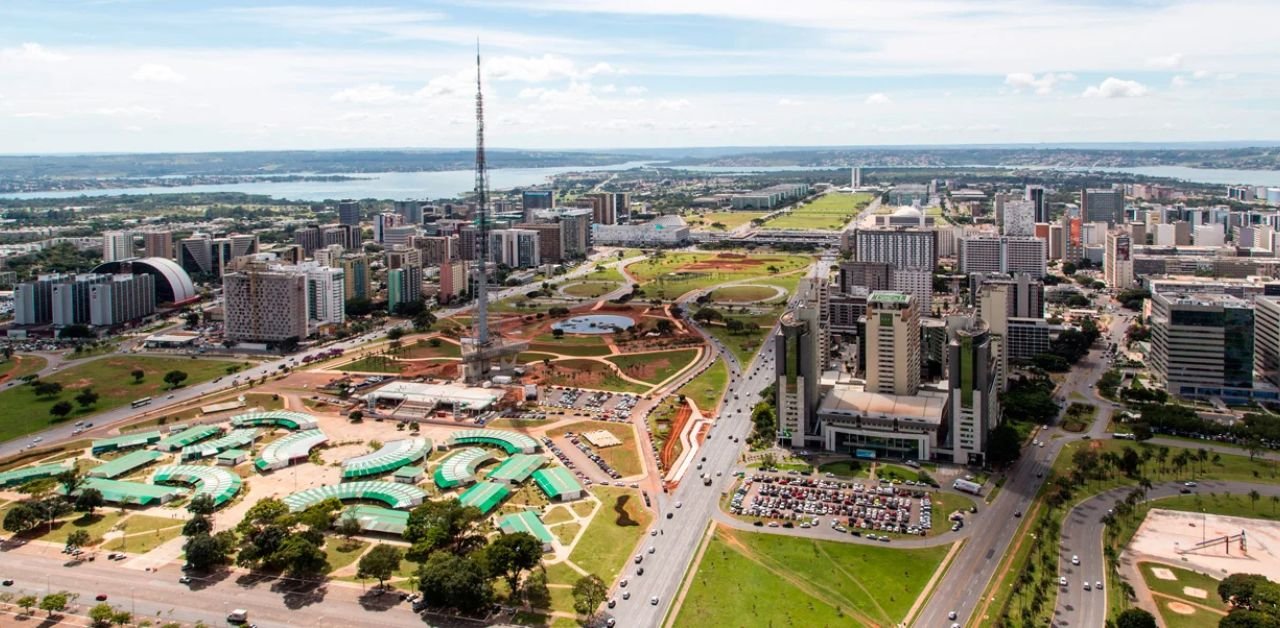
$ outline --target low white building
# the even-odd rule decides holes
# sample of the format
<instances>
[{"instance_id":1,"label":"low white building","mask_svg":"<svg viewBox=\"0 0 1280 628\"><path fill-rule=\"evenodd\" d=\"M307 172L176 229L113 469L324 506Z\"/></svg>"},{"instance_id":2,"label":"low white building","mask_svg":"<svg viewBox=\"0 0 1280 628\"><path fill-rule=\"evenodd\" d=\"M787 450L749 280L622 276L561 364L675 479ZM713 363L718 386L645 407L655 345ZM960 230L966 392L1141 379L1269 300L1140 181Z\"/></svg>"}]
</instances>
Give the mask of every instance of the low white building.
<instances>
[{"instance_id":1,"label":"low white building","mask_svg":"<svg viewBox=\"0 0 1280 628\"><path fill-rule=\"evenodd\" d=\"M592 228L592 241L596 244L633 245L641 246L650 245L677 245L689 241L689 229L683 218L673 215L665 215L646 223L619 225L609 225L595 224Z\"/></svg>"}]
</instances>

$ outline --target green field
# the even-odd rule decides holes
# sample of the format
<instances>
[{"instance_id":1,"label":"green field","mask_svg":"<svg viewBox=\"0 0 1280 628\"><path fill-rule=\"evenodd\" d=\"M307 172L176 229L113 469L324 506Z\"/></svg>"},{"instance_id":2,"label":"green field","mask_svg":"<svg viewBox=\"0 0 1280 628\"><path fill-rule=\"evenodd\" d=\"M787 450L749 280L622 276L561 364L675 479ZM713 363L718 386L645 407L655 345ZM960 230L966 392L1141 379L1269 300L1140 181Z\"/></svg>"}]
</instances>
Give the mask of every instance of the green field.
<instances>
[{"instance_id":1,"label":"green field","mask_svg":"<svg viewBox=\"0 0 1280 628\"><path fill-rule=\"evenodd\" d=\"M622 441L621 445L603 448L594 448L597 454L624 477L641 474L644 469L635 447L636 435L633 427L627 423L599 421L581 421L562 426L548 432L548 436L558 436L570 431L580 433L597 430L606 430Z\"/></svg>"},{"instance_id":2,"label":"green field","mask_svg":"<svg viewBox=\"0 0 1280 628\"><path fill-rule=\"evenodd\" d=\"M698 356L698 349L683 349L670 351L635 354L616 355L604 358L619 367L622 372L630 377L658 385L685 368Z\"/></svg>"},{"instance_id":3,"label":"green field","mask_svg":"<svg viewBox=\"0 0 1280 628\"><path fill-rule=\"evenodd\" d=\"M717 358L707 369L680 388L677 392L694 401L700 411L706 414L714 412L721 397L724 393L728 379L728 370L723 360Z\"/></svg>"},{"instance_id":4,"label":"green field","mask_svg":"<svg viewBox=\"0 0 1280 628\"><path fill-rule=\"evenodd\" d=\"M645 291L647 298L674 299L691 291L707 289L728 282L765 277L800 270L808 267L812 260L806 256L778 254L770 255L746 255L738 253L667 253L660 257L653 257L627 265L627 271L635 277Z\"/></svg>"},{"instance_id":5,"label":"green field","mask_svg":"<svg viewBox=\"0 0 1280 628\"><path fill-rule=\"evenodd\" d=\"M833 192L821 196L808 203L798 204L789 211L766 222L764 228L771 229L840 230L874 199L872 194L846 194Z\"/></svg>"},{"instance_id":6,"label":"green field","mask_svg":"<svg viewBox=\"0 0 1280 628\"><path fill-rule=\"evenodd\" d=\"M823 474L828 473L838 476L848 478L870 478L870 464L856 461L839 461L822 464L818 467L818 471Z\"/></svg>"},{"instance_id":7,"label":"green field","mask_svg":"<svg viewBox=\"0 0 1280 628\"><path fill-rule=\"evenodd\" d=\"M623 283L627 280L618 269L612 266L605 266L598 263L590 272L584 275L581 279L588 281L603 281L610 282Z\"/></svg>"},{"instance_id":8,"label":"green field","mask_svg":"<svg viewBox=\"0 0 1280 628\"><path fill-rule=\"evenodd\" d=\"M367 543L354 539L350 542L340 538L331 536L327 538L323 549L330 567L330 572L336 571L356 561L363 552Z\"/></svg>"},{"instance_id":9,"label":"green field","mask_svg":"<svg viewBox=\"0 0 1280 628\"><path fill-rule=\"evenodd\" d=\"M402 359L415 359L449 357L461 357L460 345L440 339L438 346L432 346L430 339L420 339L410 345L404 346L396 356Z\"/></svg>"},{"instance_id":10,"label":"green field","mask_svg":"<svg viewBox=\"0 0 1280 628\"><path fill-rule=\"evenodd\" d=\"M588 572L598 575L607 583L612 583L620 574L640 540L648 531L652 516L644 507L639 491L621 488L598 486L590 489L604 504L593 519L569 557L572 562Z\"/></svg>"},{"instance_id":11,"label":"green field","mask_svg":"<svg viewBox=\"0 0 1280 628\"><path fill-rule=\"evenodd\" d=\"M539 353L548 353L584 357L606 356L611 354L610 348L601 342L586 344L572 342L576 337L567 336L559 340L551 339L544 341L536 340L529 345L530 352Z\"/></svg>"},{"instance_id":12,"label":"green field","mask_svg":"<svg viewBox=\"0 0 1280 628\"><path fill-rule=\"evenodd\" d=\"M744 368L750 363L753 357L770 333L778 318L778 313L755 316L732 315L728 317L754 323L758 326L750 331L732 333L725 325L704 325L702 328L722 342L734 355Z\"/></svg>"},{"instance_id":13,"label":"green field","mask_svg":"<svg viewBox=\"0 0 1280 628\"><path fill-rule=\"evenodd\" d=\"M650 386L634 383L621 378L608 363L592 360L570 358L552 361L546 371L546 383L555 385L642 394L651 390Z\"/></svg>"},{"instance_id":14,"label":"green field","mask_svg":"<svg viewBox=\"0 0 1280 628\"><path fill-rule=\"evenodd\" d=\"M403 363L387 356L369 356L349 363L339 367L337 370L347 372L399 373Z\"/></svg>"},{"instance_id":15,"label":"green field","mask_svg":"<svg viewBox=\"0 0 1280 628\"><path fill-rule=\"evenodd\" d=\"M766 215L766 212L744 211L698 212L692 211L687 213L684 217L691 230L700 231L730 231Z\"/></svg>"},{"instance_id":16,"label":"green field","mask_svg":"<svg viewBox=\"0 0 1280 628\"><path fill-rule=\"evenodd\" d=\"M16 354L11 359L0 361L0 381L6 381L10 379L18 379L27 375L36 373L47 366L47 360L41 356Z\"/></svg>"},{"instance_id":17,"label":"green field","mask_svg":"<svg viewBox=\"0 0 1280 628\"><path fill-rule=\"evenodd\" d=\"M114 539L102 545L101 549L107 551L125 551L136 554L144 554L181 535L183 520L161 519L164 523L163 528L153 528L149 526L160 525L160 522L150 524L139 519L160 519L155 517L147 517L136 515L126 520L127 527L125 531L128 537Z\"/></svg>"},{"instance_id":18,"label":"green field","mask_svg":"<svg viewBox=\"0 0 1280 628\"><path fill-rule=\"evenodd\" d=\"M1151 589L1164 625L1169 628L1194 628L1217 625L1222 615L1199 608L1195 608L1195 604L1206 606L1224 612L1228 610L1217 593L1218 580L1192 571L1169 565L1143 562L1138 565L1147 587ZM1190 604L1195 611L1190 614L1177 613L1171 610L1168 604L1179 601ZM1172 581L1156 577L1152 571L1153 567L1162 567L1171 571L1178 580ZM1203 598L1190 595L1183 591L1184 587L1200 588L1209 594Z\"/></svg>"},{"instance_id":19,"label":"green field","mask_svg":"<svg viewBox=\"0 0 1280 628\"><path fill-rule=\"evenodd\" d=\"M735 285L715 289L711 294L712 300L717 303L751 303L769 300L780 296L778 291L764 286L748 285Z\"/></svg>"},{"instance_id":20,"label":"green field","mask_svg":"<svg viewBox=\"0 0 1280 628\"><path fill-rule=\"evenodd\" d=\"M893 625L902 621L947 552L947 547L906 550L719 529L705 551L675 622L679 626L799 626L826 627L866 625Z\"/></svg>"},{"instance_id":21,"label":"green field","mask_svg":"<svg viewBox=\"0 0 1280 628\"><path fill-rule=\"evenodd\" d=\"M567 284L559 290L564 294L576 297L589 298L595 298L612 291L622 286L622 282L585 281Z\"/></svg>"},{"instance_id":22,"label":"green field","mask_svg":"<svg viewBox=\"0 0 1280 628\"><path fill-rule=\"evenodd\" d=\"M1280 501L1263 495L1256 503L1251 501L1246 494L1210 493L1182 495L1155 500L1150 503L1150 507L1176 511L1197 512L1205 511L1214 514L1276 521L1280 519Z\"/></svg>"},{"instance_id":23,"label":"green field","mask_svg":"<svg viewBox=\"0 0 1280 628\"><path fill-rule=\"evenodd\" d=\"M60 384L65 388L57 395L38 399L32 386L16 386L0 392L0 441L11 439L43 429L53 424L50 408L61 399L71 402L76 408L65 420L73 420L120 407L142 397L162 397L168 387L161 379L170 370L181 370L189 375L184 385L201 383L226 374L226 367L233 363L224 361L134 356L100 358L62 370L41 380ZM75 402L76 395L84 388L92 388L100 395L96 403L85 410ZM135 383L130 374L134 369L142 369L146 374L141 382Z\"/></svg>"}]
</instances>

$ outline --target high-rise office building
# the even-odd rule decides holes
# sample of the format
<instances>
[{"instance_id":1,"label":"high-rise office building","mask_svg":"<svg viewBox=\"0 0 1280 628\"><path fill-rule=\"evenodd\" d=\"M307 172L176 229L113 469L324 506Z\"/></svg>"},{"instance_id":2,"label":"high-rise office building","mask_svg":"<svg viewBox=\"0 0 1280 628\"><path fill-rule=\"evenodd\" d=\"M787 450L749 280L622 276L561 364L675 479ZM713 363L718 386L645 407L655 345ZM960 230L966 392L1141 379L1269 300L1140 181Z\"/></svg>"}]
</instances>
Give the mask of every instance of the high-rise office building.
<instances>
[{"instance_id":1,"label":"high-rise office building","mask_svg":"<svg viewBox=\"0 0 1280 628\"><path fill-rule=\"evenodd\" d=\"M119 261L136 257L134 250L134 234L129 231L108 231L103 233L103 262Z\"/></svg>"},{"instance_id":2,"label":"high-rise office building","mask_svg":"<svg viewBox=\"0 0 1280 628\"><path fill-rule=\"evenodd\" d=\"M1255 335L1254 345L1255 351L1254 366L1257 372L1273 384L1280 385L1280 296L1261 295L1254 297Z\"/></svg>"},{"instance_id":3,"label":"high-rise office building","mask_svg":"<svg viewBox=\"0 0 1280 628\"><path fill-rule=\"evenodd\" d=\"M315 251L323 246L323 240L321 232L319 228L314 226L295 229L293 236L293 241L303 249L304 255L310 257Z\"/></svg>"},{"instance_id":4,"label":"high-rise office building","mask_svg":"<svg viewBox=\"0 0 1280 628\"><path fill-rule=\"evenodd\" d=\"M306 275L307 287L308 320L321 324L342 325L345 321L345 278L343 269L339 267L324 266L316 263L299 266Z\"/></svg>"},{"instance_id":5,"label":"high-rise office building","mask_svg":"<svg viewBox=\"0 0 1280 628\"><path fill-rule=\"evenodd\" d=\"M1106 222L1110 225L1125 224L1125 214L1124 191L1118 188L1102 189L1089 188L1082 191L1081 196L1081 211L1083 220L1091 222Z\"/></svg>"},{"instance_id":6,"label":"high-rise office building","mask_svg":"<svg viewBox=\"0 0 1280 628\"><path fill-rule=\"evenodd\" d=\"M99 327L108 327L122 324L154 314L156 307L155 277L148 274L115 274L106 276L108 281L96 283L89 286L88 318L87 323Z\"/></svg>"},{"instance_id":7,"label":"high-rise office building","mask_svg":"<svg viewBox=\"0 0 1280 628\"><path fill-rule=\"evenodd\" d=\"M438 265L458 258L458 238L455 234L446 236L423 236L416 239L417 246L422 252L422 261L424 266Z\"/></svg>"},{"instance_id":8,"label":"high-rise office building","mask_svg":"<svg viewBox=\"0 0 1280 628\"><path fill-rule=\"evenodd\" d=\"M422 297L422 268L417 266L409 266L388 271L387 278L388 302L388 310L395 312L400 305L419 301Z\"/></svg>"},{"instance_id":9,"label":"high-rise office building","mask_svg":"<svg viewBox=\"0 0 1280 628\"><path fill-rule=\"evenodd\" d=\"M1213 246L1220 247L1225 245L1225 236L1224 225L1219 223L1198 225L1194 229L1193 239L1195 246Z\"/></svg>"},{"instance_id":10,"label":"high-rise office building","mask_svg":"<svg viewBox=\"0 0 1280 628\"><path fill-rule=\"evenodd\" d=\"M242 342L278 343L305 339L309 335L307 274L293 270L274 269L261 262L251 262L240 269L223 275L224 297L225 334L227 339Z\"/></svg>"},{"instance_id":11,"label":"high-rise office building","mask_svg":"<svg viewBox=\"0 0 1280 628\"><path fill-rule=\"evenodd\" d=\"M345 253L345 249L339 244L332 244L314 251L314 260L321 265L333 267L339 267L341 258Z\"/></svg>"},{"instance_id":12,"label":"high-rise office building","mask_svg":"<svg viewBox=\"0 0 1280 628\"><path fill-rule=\"evenodd\" d=\"M357 225L329 225L321 228L319 246L327 246L331 244L339 244L348 250L361 250L363 246L363 236L361 228Z\"/></svg>"},{"instance_id":13,"label":"high-rise office building","mask_svg":"<svg viewBox=\"0 0 1280 628\"><path fill-rule=\"evenodd\" d=\"M402 217L403 224L414 225L419 225L423 224L425 214L423 201L410 200L406 201L394 201L394 212Z\"/></svg>"},{"instance_id":14,"label":"high-rise office building","mask_svg":"<svg viewBox=\"0 0 1280 628\"><path fill-rule=\"evenodd\" d=\"M892 280L894 267L890 263L857 261L846 261L839 264L838 279L838 288L840 292L849 293L853 287L863 287L869 292L894 289Z\"/></svg>"},{"instance_id":15,"label":"high-rise office building","mask_svg":"<svg viewBox=\"0 0 1280 628\"><path fill-rule=\"evenodd\" d=\"M528 222L532 220L536 210L549 210L555 207L556 199L555 190L524 190L521 195L521 199L522 209L524 213L524 221Z\"/></svg>"},{"instance_id":16,"label":"high-rise office building","mask_svg":"<svg viewBox=\"0 0 1280 628\"><path fill-rule=\"evenodd\" d=\"M537 231L522 229L498 229L490 232L490 252L492 256L492 261L513 268L531 268L541 264L540 237Z\"/></svg>"},{"instance_id":17,"label":"high-rise office building","mask_svg":"<svg viewBox=\"0 0 1280 628\"><path fill-rule=\"evenodd\" d=\"M777 394L778 441L793 446L804 447L806 434L816 433L816 409L819 402L819 388L822 368L820 314L817 308L805 301L782 315L774 339Z\"/></svg>"},{"instance_id":18,"label":"high-rise office building","mask_svg":"<svg viewBox=\"0 0 1280 628\"><path fill-rule=\"evenodd\" d=\"M400 268L407 266L423 266L422 254L419 249L397 245L384 251L385 265L387 269Z\"/></svg>"},{"instance_id":19,"label":"high-rise office building","mask_svg":"<svg viewBox=\"0 0 1280 628\"><path fill-rule=\"evenodd\" d=\"M383 243L387 248L399 247L412 247L414 244L414 239L420 232L420 227L413 225L386 227L383 232L384 239Z\"/></svg>"},{"instance_id":20,"label":"high-rise office building","mask_svg":"<svg viewBox=\"0 0 1280 628\"><path fill-rule=\"evenodd\" d=\"M378 243L384 243L387 229L395 227L399 227L405 224L403 216L398 213L392 213L384 212L376 215L374 221L374 240ZM409 228L416 231L418 223L409 223Z\"/></svg>"},{"instance_id":21,"label":"high-rise office building","mask_svg":"<svg viewBox=\"0 0 1280 628\"><path fill-rule=\"evenodd\" d=\"M892 269L892 290L908 292L916 297L916 307L924 312L932 309L932 273L935 269L938 255L937 234L934 229L890 226L883 226L878 228L856 230L854 234L854 260L861 262L873 262L890 265Z\"/></svg>"},{"instance_id":22,"label":"high-rise office building","mask_svg":"<svg viewBox=\"0 0 1280 628\"><path fill-rule=\"evenodd\" d=\"M559 263L564 260L563 229L562 225L555 223L520 223L516 228L538 232L541 263Z\"/></svg>"},{"instance_id":23,"label":"high-rise office building","mask_svg":"<svg viewBox=\"0 0 1280 628\"><path fill-rule=\"evenodd\" d=\"M980 318L963 317L948 326L950 339L948 365L950 384L950 433L953 462L958 464L984 465L988 434L1000 420L999 385L995 357L991 350L991 335L987 324Z\"/></svg>"},{"instance_id":24,"label":"high-rise office building","mask_svg":"<svg viewBox=\"0 0 1280 628\"><path fill-rule=\"evenodd\" d=\"M64 279L52 286L52 323L56 328L79 324L88 324L90 320L90 285L106 282L110 280L111 275L96 274L78 274Z\"/></svg>"},{"instance_id":25,"label":"high-rise office building","mask_svg":"<svg viewBox=\"0 0 1280 628\"><path fill-rule=\"evenodd\" d=\"M16 286L14 298L15 306L15 324L20 325L42 325L52 322L53 314L53 289L55 285L72 276L57 273L49 274L39 275L35 280L21 283Z\"/></svg>"},{"instance_id":26,"label":"high-rise office building","mask_svg":"<svg viewBox=\"0 0 1280 628\"><path fill-rule=\"evenodd\" d=\"M144 252L143 257L155 257L167 259L172 259L175 257L174 252L174 245L172 232L166 231L151 231L142 233Z\"/></svg>"},{"instance_id":27,"label":"high-rise office building","mask_svg":"<svg viewBox=\"0 0 1280 628\"><path fill-rule=\"evenodd\" d=\"M1003 273L1008 274L1023 273L1042 278L1047 271L1045 242L1035 237L985 236L963 238L960 248L960 267L962 273Z\"/></svg>"},{"instance_id":28,"label":"high-rise office building","mask_svg":"<svg viewBox=\"0 0 1280 628\"><path fill-rule=\"evenodd\" d=\"M338 207L338 217L340 225L349 226L359 226L361 221L361 212L359 203L355 200L347 199L339 202Z\"/></svg>"},{"instance_id":29,"label":"high-rise office building","mask_svg":"<svg viewBox=\"0 0 1280 628\"><path fill-rule=\"evenodd\" d=\"M1048 205L1045 187L1037 185L1027 185L1024 194L1024 200L1032 202L1034 214L1034 221L1037 223L1046 223L1050 222L1049 217Z\"/></svg>"},{"instance_id":30,"label":"high-rise office building","mask_svg":"<svg viewBox=\"0 0 1280 628\"><path fill-rule=\"evenodd\" d=\"M1009 200L1004 203L1003 214L1003 228L1005 236L1034 236L1035 228L1035 208L1034 203L1030 201Z\"/></svg>"},{"instance_id":31,"label":"high-rise office building","mask_svg":"<svg viewBox=\"0 0 1280 628\"><path fill-rule=\"evenodd\" d=\"M344 254L339 260L337 266L343 270L344 286L344 295L346 299L368 298L370 294L371 279L368 258L363 254Z\"/></svg>"},{"instance_id":32,"label":"high-rise office building","mask_svg":"<svg viewBox=\"0 0 1280 628\"><path fill-rule=\"evenodd\" d=\"M443 261L439 265L439 275L437 301L442 304L450 303L468 289L467 279L469 275L469 270L467 262L460 260Z\"/></svg>"},{"instance_id":33,"label":"high-rise office building","mask_svg":"<svg viewBox=\"0 0 1280 628\"><path fill-rule=\"evenodd\" d=\"M1230 295L1186 292L1177 290L1153 290L1150 302L1151 349L1148 358L1152 373L1164 383L1169 394L1182 397L1220 397L1231 402L1251 397L1255 351L1254 305L1250 302Z\"/></svg>"},{"instance_id":34,"label":"high-rise office building","mask_svg":"<svg viewBox=\"0 0 1280 628\"><path fill-rule=\"evenodd\" d=\"M1043 322L1043 283L1026 275L975 278L977 313L987 327L991 342L991 351L996 360L995 377L1000 391L1005 388L1009 371L1009 361L1028 361L1043 350L1034 332L1042 327L1047 341L1048 326L1038 324Z\"/></svg>"},{"instance_id":35,"label":"high-rise office building","mask_svg":"<svg viewBox=\"0 0 1280 628\"><path fill-rule=\"evenodd\" d=\"M1122 229L1118 229L1107 233L1104 251L1104 281L1109 288L1120 290L1128 289L1134 287L1134 273L1132 256L1133 244L1129 233Z\"/></svg>"},{"instance_id":36,"label":"high-rise office building","mask_svg":"<svg viewBox=\"0 0 1280 628\"><path fill-rule=\"evenodd\" d=\"M906 396L915 395L919 389L921 377L921 334L916 300L912 295L899 292L878 291L868 297L865 328L866 376L866 390L870 392Z\"/></svg>"},{"instance_id":37,"label":"high-rise office building","mask_svg":"<svg viewBox=\"0 0 1280 628\"><path fill-rule=\"evenodd\" d=\"M855 189L862 187L862 173L860 167L851 167L851 187Z\"/></svg>"}]
</instances>

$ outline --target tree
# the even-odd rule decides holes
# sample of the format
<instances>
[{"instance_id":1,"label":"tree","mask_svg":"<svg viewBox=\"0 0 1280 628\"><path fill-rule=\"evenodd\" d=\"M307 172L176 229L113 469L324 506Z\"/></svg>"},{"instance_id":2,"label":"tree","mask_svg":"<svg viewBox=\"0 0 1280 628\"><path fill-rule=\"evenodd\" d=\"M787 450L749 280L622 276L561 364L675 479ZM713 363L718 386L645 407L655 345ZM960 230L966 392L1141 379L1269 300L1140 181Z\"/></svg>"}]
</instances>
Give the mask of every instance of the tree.
<instances>
[{"instance_id":1,"label":"tree","mask_svg":"<svg viewBox=\"0 0 1280 628\"><path fill-rule=\"evenodd\" d=\"M115 610L108 604L104 602L96 605L89 610L88 615L92 622L92 625L98 628L109 626L112 622L115 612Z\"/></svg>"},{"instance_id":2,"label":"tree","mask_svg":"<svg viewBox=\"0 0 1280 628\"><path fill-rule=\"evenodd\" d=\"M1257 574L1236 573L1230 575L1219 583L1217 591L1223 602L1234 606L1248 608L1254 604L1254 595L1259 586L1267 584L1268 580L1264 576Z\"/></svg>"},{"instance_id":3,"label":"tree","mask_svg":"<svg viewBox=\"0 0 1280 628\"><path fill-rule=\"evenodd\" d=\"M62 384L56 382L42 381L36 381L33 385L35 393L38 397L50 397L58 395L63 389Z\"/></svg>"},{"instance_id":4,"label":"tree","mask_svg":"<svg viewBox=\"0 0 1280 628\"><path fill-rule=\"evenodd\" d=\"M353 423L359 423L363 421L364 413L360 410L352 410L348 415L349 420Z\"/></svg>"},{"instance_id":5,"label":"tree","mask_svg":"<svg viewBox=\"0 0 1280 628\"><path fill-rule=\"evenodd\" d=\"M392 327L387 333L386 337L390 340L394 341L402 339L405 335L404 329L400 327Z\"/></svg>"},{"instance_id":6,"label":"tree","mask_svg":"<svg viewBox=\"0 0 1280 628\"><path fill-rule=\"evenodd\" d=\"M198 326L200 322L200 314L196 312L190 312L185 315L184 320L185 318L186 327L190 329Z\"/></svg>"},{"instance_id":7,"label":"tree","mask_svg":"<svg viewBox=\"0 0 1280 628\"><path fill-rule=\"evenodd\" d=\"M994 467L1003 467L1016 461L1021 456L1021 440L1016 429L1007 422L1003 422L991 431L988 447L988 460Z\"/></svg>"},{"instance_id":8,"label":"tree","mask_svg":"<svg viewBox=\"0 0 1280 628\"><path fill-rule=\"evenodd\" d=\"M411 546L405 557L416 562L423 562L434 552L441 550L464 556L484 545L485 539L476 529L483 516L479 510L473 507L464 506L456 500L427 501L410 512L404 536Z\"/></svg>"},{"instance_id":9,"label":"tree","mask_svg":"<svg viewBox=\"0 0 1280 628\"><path fill-rule=\"evenodd\" d=\"M528 533L518 533L501 535L492 541L484 550L485 561L489 568L491 576L504 578L513 594L519 590L521 572L535 568L541 562L543 551L542 543Z\"/></svg>"},{"instance_id":10,"label":"tree","mask_svg":"<svg viewBox=\"0 0 1280 628\"><path fill-rule=\"evenodd\" d=\"M142 382L145 376L145 371L139 368L131 371L131 375L133 378L135 384Z\"/></svg>"},{"instance_id":11,"label":"tree","mask_svg":"<svg viewBox=\"0 0 1280 628\"><path fill-rule=\"evenodd\" d=\"M353 537L362 531L362 527L359 521L352 512L339 518L336 525L337 532L349 541Z\"/></svg>"},{"instance_id":12,"label":"tree","mask_svg":"<svg viewBox=\"0 0 1280 628\"><path fill-rule=\"evenodd\" d=\"M70 533L65 544L68 548L75 549L88 545L91 541L91 537L88 531L83 529L79 529Z\"/></svg>"},{"instance_id":13,"label":"tree","mask_svg":"<svg viewBox=\"0 0 1280 628\"><path fill-rule=\"evenodd\" d=\"M1251 502L1251 508L1256 511L1256 503L1261 497L1260 493L1256 490L1250 490L1248 496Z\"/></svg>"},{"instance_id":14,"label":"tree","mask_svg":"<svg viewBox=\"0 0 1280 628\"><path fill-rule=\"evenodd\" d=\"M171 389L177 388L188 378L188 374L186 372L179 370L172 370L163 375L163 381L170 386Z\"/></svg>"},{"instance_id":15,"label":"tree","mask_svg":"<svg viewBox=\"0 0 1280 628\"><path fill-rule=\"evenodd\" d=\"M284 564L287 571L291 576L299 578L310 578L323 575L329 571L330 567L325 553L320 546L305 535L293 535L285 539L281 545L277 555L278 560Z\"/></svg>"},{"instance_id":16,"label":"tree","mask_svg":"<svg viewBox=\"0 0 1280 628\"><path fill-rule=\"evenodd\" d=\"M564 330L558 327L552 329L552 334L554 338L558 339L562 338L565 334Z\"/></svg>"},{"instance_id":17,"label":"tree","mask_svg":"<svg viewBox=\"0 0 1280 628\"><path fill-rule=\"evenodd\" d=\"M186 508L190 512L196 515L211 515L216 509L216 503L212 496L206 493L201 493L191 499Z\"/></svg>"},{"instance_id":18,"label":"tree","mask_svg":"<svg viewBox=\"0 0 1280 628\"><path fill-rule=\"evenodd\" d=\"M132 613L123 610L119 610L114 612L111 618L112 623L118 626L123 626L129 624L133 618Z\"/></svg>"},{"instance_id":19,"label":"tree","mask_svg":"<svg viewBox=\"0 0 1280 628\"><path fill-rule=\"evenodd\" d=\"M579 613L590 617L594 616L596 610L605 599L608 592L607 586L600 577L594 574L589 574L578 579L571 590L574 600L574 609Z\"/></svg>"},{"instance_id":20,"label":"tree","mask_svg":"<svg viewBox=\"0 0 1280 628\"><path fill-rule=\"evenodd\" d=\"M188 537L193 537L201 535L208 535L212 533L213 526L211 521L207 515L193 515L184 525L182 531L182 535Z\"/></svg>"},{"instance_id":21,"label":"tree","mask_svg":"<svg viewBox=\"0 0 1280 628\"><path fill-rule=\"evenodd\" d=\"M18 598L16 605L24 610L25 614L30 615L38 603L38 597L31 595L26 595Z\"/></svg>"},{"instance_id":22,"label":"tree","mask_svg":"<svg viewBox=\"0 0 1280 628\"><path fill-rule=\"evenodd\" d=\"M1157 624L1153 615L1147 611L1137 608L1129 608L1124 611L1117 617L1116 624L1116 628L1156 628Z\"/></svg>"},{"instance_id":23,"label":"tree","mask_svg":"<svg viewBox=\"0 0 1280 628\"><path fill-rule=\"evenodd\" d=\"M30 501L21 501L10 508L4 517L3 526L4 530L14 533L21 533L31 529L43 521L43 517L40 510Z\"/></svg>"},{"instance_id":24,"label":"tree","mask_svg":"<svg viewBox=\"0 0 1280 628\"><path fill-rule=\"evenodd\" d=\"M236 545L235 534L227 531L214 535L202 534L189 537L184 546L187 563L198 571L207 571L215 567L227 564Z\"/></svg>"},{"instance_id":25,"label":"tree","mask_svg":"<svg viewBox=\"0 0 1280 628\"><path fill-rule=\"evenodd\" d=\"M75 409L70 402L64 400L56 403L51 406L49 412L58 421L63 420Z\"/></svg>"},{"instance_id":26,"label":"tree","mask_svg":"<svg viewBox=\"0 0 1280 628\"><path fill-rule=\"evenodd\" d=\"M419 568L417 574L420 589L428 603L434 606L452 607L466 613L476 612L487 607L493 598L493 590L485 569L477 560L443 551L439 551L432 554Z\"/></svg>"},{"instance_id":27,"label":"tree","mask_svg":"<svg viewBox=\"0 0 1280 628\"><path fill-rule=\"evenodd\" d=\"M48 616L52 617L55 613L63 611L66 607L68 602L68 596L66 592L49 593L41 600L39 608L48 612Z\"/></svg>"},{"instance_id":28,"label":"tree","mask_svg":"<svg viewBox=\"0 0 1280 628\"><path fill-rule=\"evenodd\" d=\"M385 581L393 575L399 568L403 558L403 553L400 549L390 545L380 544L375 546L359 559L357 578L377 578L380 588L385 586Z\"/></svg>"},{"instance_id":29,"label":"tree","mask_svg":"<svg viewBox=\"0 0 1280 628\"><path fill-rule=\"evenodd\" d=\"M76 395L75 400L81 407L86 409L96 404L99 399L100 395L91 388L86 388Z\"/></svg>"},{"instance_id":30,"label":"tree","mask_svg":"<svg viewBox=\"0 0 1280 628\"><path fill-rule=\"evenodd\" d=\"M95 513L96 509L102 507L105 503L102 492L95 488L85 488L75 497L74 508L77 512L84 512L91 516Z\"/></svg>"}]
</instances>

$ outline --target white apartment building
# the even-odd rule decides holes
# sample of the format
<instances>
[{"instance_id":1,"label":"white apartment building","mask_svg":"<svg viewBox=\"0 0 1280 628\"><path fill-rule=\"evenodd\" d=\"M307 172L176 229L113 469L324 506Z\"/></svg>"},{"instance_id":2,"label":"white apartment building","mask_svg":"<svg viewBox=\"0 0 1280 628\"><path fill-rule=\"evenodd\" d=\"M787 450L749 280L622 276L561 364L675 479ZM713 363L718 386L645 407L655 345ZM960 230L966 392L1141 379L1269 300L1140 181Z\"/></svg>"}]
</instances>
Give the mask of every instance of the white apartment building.
<instances>
[{"instance_id":1,"label":"white apartment building","mask_svg":"<svg viewBox=\"0 0 1280 628\"><path fill-rule=\"evenodd\" d=\"M108 231L103 233L103 262L119 261L135 257L134 250L134 233L129 231Z\"/></svg>"}]
</instances>

